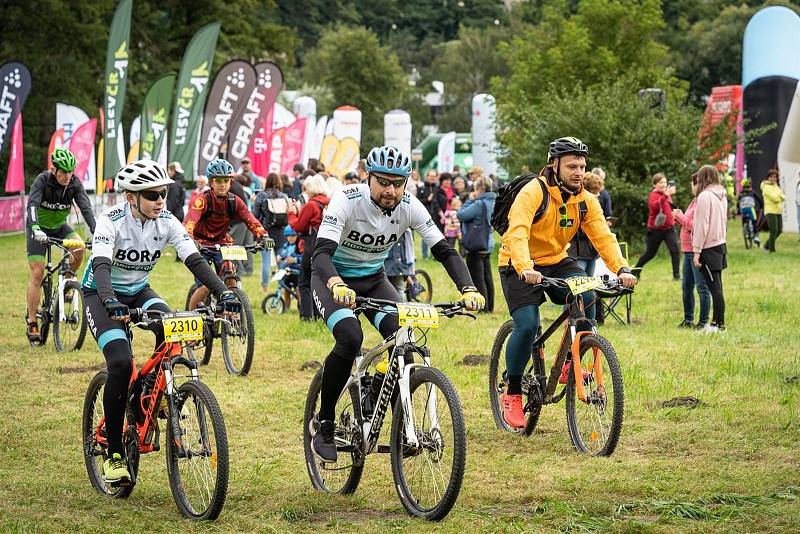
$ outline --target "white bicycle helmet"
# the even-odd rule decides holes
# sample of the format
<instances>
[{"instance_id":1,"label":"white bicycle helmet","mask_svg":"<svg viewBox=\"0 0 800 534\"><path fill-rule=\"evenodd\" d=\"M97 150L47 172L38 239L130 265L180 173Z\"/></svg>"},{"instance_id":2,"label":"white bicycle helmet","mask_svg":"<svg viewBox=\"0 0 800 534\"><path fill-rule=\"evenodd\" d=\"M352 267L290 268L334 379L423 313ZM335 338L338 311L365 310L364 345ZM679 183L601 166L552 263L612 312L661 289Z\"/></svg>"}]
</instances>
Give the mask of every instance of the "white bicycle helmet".
<instances>
[{"instance_id":1,"label":"white bicycle helmet","mask_svg":"<svg viewBox=\"0 0 800 534\"><path fill-rule=\"evenodd\" d=\"M174 181L169 176L166 169L157 162L150 160L138 160L123 167L117 172L115 188L119 191L129 191L134 192L170 184Z\"/></svg>"}]
</instances>

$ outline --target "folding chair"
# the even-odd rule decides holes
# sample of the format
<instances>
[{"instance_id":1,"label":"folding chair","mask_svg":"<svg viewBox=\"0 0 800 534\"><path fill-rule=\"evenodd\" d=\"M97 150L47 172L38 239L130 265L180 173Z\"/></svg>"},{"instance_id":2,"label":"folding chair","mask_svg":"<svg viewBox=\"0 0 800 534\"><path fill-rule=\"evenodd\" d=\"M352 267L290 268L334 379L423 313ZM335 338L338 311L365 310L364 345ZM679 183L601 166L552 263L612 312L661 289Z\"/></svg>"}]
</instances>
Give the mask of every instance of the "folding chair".
<instances>
[{"instance_id":1,"label":"folding chair","mask_svg":"<svg viewBox=\"0 0 800 534\"><path fill-rule=\"evenodd\" d=\"M604 319L611 316L621 324L631 325L632 293L628 293L620 295L601 290L596 290L600 312ZM625 318L624 320L615 309L618 304L623 301L625 304ZM628 244L625 242L619 242L621 252L628 262ZM642 268L631 268L632 273L638 278ZM604 298L606 302L602 302Z\"/></svg>"}]
</instances>

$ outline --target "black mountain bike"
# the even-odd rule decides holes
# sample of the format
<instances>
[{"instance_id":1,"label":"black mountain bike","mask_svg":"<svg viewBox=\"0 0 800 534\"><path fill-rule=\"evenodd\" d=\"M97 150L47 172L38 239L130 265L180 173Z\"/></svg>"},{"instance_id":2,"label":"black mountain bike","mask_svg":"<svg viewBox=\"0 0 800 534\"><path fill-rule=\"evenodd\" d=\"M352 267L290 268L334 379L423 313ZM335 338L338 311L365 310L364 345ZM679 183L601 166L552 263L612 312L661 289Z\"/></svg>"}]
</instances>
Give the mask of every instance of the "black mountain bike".
<instances>
[{"instance_id":1,"label":"black mountain bike","mask_svg":"<svg viewBox=\"0 0 800 534\"><path fill-rule=\"evenodd\" d=\"M322 462L311 450L311 434L309 426L320 405L322 369L313 378L306 400L303 431L305 460L312 484L318 490L331 493L348 494L355 492L362 476L366 456L374 452L390 453L392 471L396 490L402 504L409 514L431 520L441 520L449 513L459 494L464 474L466 457L466 436L464 418L459 397L450 380L440 371L430 366L430 352L424 345L428 328L438 327L438 316L471 315L464 312L461 302L434 304L395 303L391 301L358 297L356 313L373 310L400 315L399 330L357 358L355 368L337 403L335 440L338 456L337 463ZM390 401L393 406L390 445L377 444ZM414 333L416 327L422 329L422 340L417 342ZM416 356L423 363L413 363Z\"/></svg>"},{"instance_id":2,"label":"black mountain bike","mask_svg":"<svg viewBox=\"0 0 800 534\"><path fill-rule=\"evenodd\" d=\"M742 229L744 241L745 246L748 250L752 248L755 239L757 235L755 229L755 223L751 218L747 218L742 220Z\"/></svg>"},{"instance_id":3,"label":"black mountain bike","mask_svg":"<svg viewBox=\"0 0 800 534\"><path fill-rule=\"evenodd\" d=\"M507 389L507 372L505 368L506 342L513 329L513 320L506 321L497 332L492 348L488 382L490 402L496 425L499 429L526 436L530 435L536 426L543 406L559 402L566 396L566 413L569 436L577 451L600 456L610 456L616 447L622 427L624 408L624 397L622 373L614 348L608 340L598 334L595 326L585 315L580 294L593 289L601 288L606 292L616 294L629 293L633 290L622 287L617 280L610 280L606 277L578 277L565 280L544 277L540 286L545 287L568 287L571 291L567 297L566 308L543 334L540 326L531 347L530 358L522 382L526 426L520 429L511 428L504 419L501 397ZM564 322L560 344L549 373L545 369L545 341L558 330ZM561 379L565 364L569 364L566 380Z\"/></svg>"},{"instance_id":4,"label":"black mountain bike","mask_svg":"<svg viewBox=\"0 0 800 534\"><path fill-rule=\"evenodd\" d=\"M46 257L45 274L41 288L42 296L42 303L36 314L40 327L40 345L46 344L51 324L53 328L53 340L57 352L79 350L82 346L88 328L83 315L83 300L79 282L75 278L76 274L70 269L69 263L74 250L92 247L79 239L66 239L48 238L46 242L47 246ZM63 250L63 255L57 263L53 263L52 252L54 247Z\"/></svg>"}]
</instances>

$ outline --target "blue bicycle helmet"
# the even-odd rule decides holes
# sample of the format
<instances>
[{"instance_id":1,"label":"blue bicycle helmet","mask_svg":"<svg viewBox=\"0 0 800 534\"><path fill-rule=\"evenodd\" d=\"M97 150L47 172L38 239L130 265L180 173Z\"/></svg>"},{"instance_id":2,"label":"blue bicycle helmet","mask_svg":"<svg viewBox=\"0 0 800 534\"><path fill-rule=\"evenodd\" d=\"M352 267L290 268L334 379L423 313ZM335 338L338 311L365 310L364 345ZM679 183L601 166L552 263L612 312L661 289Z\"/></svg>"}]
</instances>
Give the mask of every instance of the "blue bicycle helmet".
<instances>
[{"instance_id":1,"label":"blue bicycle helmet","mask_svg":"<svg viewBox=\"0 0 800 534\"><path fill-rule=\"evenodd\" d=\"M411 160L409 156L396 147L390 146L372 147L366 159L366 170L369 172L378 172L405 177L410 176L412 169Z\"/></svg>"},{"instance_id":2,"label":"blue bicycle helmet","mask_svg":"<svg viewBox=\"0 0 800 534\"><path fill-rule=\"evenodd\" d=\"M220 177L228 177L234 175L234 169L231 163L224 159L216 159L211 161L210 161L205 170L205 175L207 178Z\"/></svg>"},{"instance_id":3,"label":"blue bicycle helmet","mask_svg":"<svg viewBox=\"0 0 800 534\"><path fill-rule=\"evenodd\" d=\"M297 233L291 226L292 225L286 225L283 232L286 237L294 235L295 235L296 237Z\"/></svg>"}]
</instances>

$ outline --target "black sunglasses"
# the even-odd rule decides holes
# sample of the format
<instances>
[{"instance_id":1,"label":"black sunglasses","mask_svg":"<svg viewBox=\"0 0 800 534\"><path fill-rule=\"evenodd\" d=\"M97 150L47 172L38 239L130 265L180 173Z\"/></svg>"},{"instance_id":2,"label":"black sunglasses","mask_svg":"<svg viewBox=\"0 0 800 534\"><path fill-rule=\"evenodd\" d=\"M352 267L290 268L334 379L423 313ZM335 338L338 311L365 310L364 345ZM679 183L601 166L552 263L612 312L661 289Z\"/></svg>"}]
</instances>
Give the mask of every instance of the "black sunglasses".
<instances>
[{"instance_id":1,"label":"black sunglasses","mask_svg":"<svg viewBox=\"0 0 800 534\"><path fill-rule=\"evenodd\" d=\"M150 190L140 191L140 195L147 200L155 202L160 198L162 199L166 198L167 194L167 188L157 191Z\"/></svg>"},{"instance_id":2,"label":"black sunglasses","mask_svg":"<svg viewBox=\"0 0 800 534\"><path fill-rule=\"evenodd\" d=\"M402 188L405 184L407 179L403 178L399 180L391 180L386 178L380 177L374 174L370 175L376 180L379 185L383 187L387 187L392 186L396 188Z\"/></svg>"}]
</instances>

